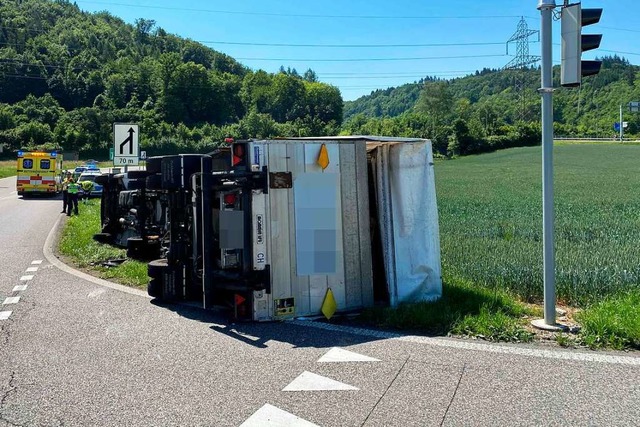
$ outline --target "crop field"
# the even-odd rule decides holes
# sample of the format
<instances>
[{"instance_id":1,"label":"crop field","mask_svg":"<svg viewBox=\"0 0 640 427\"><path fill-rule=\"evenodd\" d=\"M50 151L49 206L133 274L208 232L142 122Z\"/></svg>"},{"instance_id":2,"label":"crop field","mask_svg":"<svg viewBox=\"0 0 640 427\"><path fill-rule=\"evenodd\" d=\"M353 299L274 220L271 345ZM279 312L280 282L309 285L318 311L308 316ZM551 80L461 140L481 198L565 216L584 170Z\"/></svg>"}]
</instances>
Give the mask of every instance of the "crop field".
<instances>
[{"instance_id":1,"label":"crop field","mask_svg":"<svg viewBox=\"0 0 640 427\"><path fill-rule=\"evenodd\" d=\"M0 178L3 178L16 175L16 161L14 160L3 160L5 161L0 161Z\"/></svg>"},{"instance_id":2,"label":"crop field","mask_svg":"<svg viewBox=\"0 0 640 427\"><path fill-rule=\"evenodd\" d=\"M478 285L511 291L528 301L540 301L542 297L542 214L541 147L528 147L500 151L495 153L437 162L435 168L441 239L443 277L470 280ZM622 290L640 289L640 146L599 143L578 145L560 144L554 148L555 188L556 289L559 301L580 306L592 303Z\"/></svg>"}]
</instances>

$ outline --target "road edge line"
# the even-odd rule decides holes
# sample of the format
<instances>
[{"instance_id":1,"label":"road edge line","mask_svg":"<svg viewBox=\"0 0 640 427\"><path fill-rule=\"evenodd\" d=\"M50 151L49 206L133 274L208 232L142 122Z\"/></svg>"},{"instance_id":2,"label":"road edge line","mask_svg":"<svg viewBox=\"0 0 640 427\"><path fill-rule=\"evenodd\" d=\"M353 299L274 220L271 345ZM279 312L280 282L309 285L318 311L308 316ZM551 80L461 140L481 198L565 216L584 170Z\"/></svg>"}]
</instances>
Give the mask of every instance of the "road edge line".
<instances>
[{"instance_id":1,"label":"road edge line","mask_svg":"<svg viewBox=\"0 0 640 427\"><path fill-rule=\"evenodd\" d=\"M603 363L623 365L640 366L640 357L592 353L586 353L581 351L542 349L530 348L500 344L470 342L456 339L410 335L406 335L399 333L381 331L342 325L336 325L307 321L292 320L288 322L296 325L353 334L353 335L384 339L393 339L401 341L440 347L504 354L518 356L565 360L579 362Z\"/></svg>"}]
</instances>

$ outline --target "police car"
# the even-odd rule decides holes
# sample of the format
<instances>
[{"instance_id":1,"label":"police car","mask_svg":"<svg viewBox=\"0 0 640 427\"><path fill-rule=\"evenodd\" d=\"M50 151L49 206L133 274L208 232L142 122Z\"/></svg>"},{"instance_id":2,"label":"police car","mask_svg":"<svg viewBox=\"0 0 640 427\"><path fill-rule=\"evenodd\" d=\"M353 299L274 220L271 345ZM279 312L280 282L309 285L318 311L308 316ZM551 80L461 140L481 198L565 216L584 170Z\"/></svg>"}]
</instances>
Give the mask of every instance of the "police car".
<instances>
[{"instance_id":1,"label":"police car","mask_svg":"<svg viewBox=\"0 0 640 427\"><path fill-rule=\"evenodd\" d=\"M95 178L101 175L101 172L98 170L86 170L80 174L78 179L78 183L85 181L90 181L94 182L94 187L89 196L95 196L99 197L102 195L103 187L102 185L95 183Z\"/></svg>"}]
</instances>

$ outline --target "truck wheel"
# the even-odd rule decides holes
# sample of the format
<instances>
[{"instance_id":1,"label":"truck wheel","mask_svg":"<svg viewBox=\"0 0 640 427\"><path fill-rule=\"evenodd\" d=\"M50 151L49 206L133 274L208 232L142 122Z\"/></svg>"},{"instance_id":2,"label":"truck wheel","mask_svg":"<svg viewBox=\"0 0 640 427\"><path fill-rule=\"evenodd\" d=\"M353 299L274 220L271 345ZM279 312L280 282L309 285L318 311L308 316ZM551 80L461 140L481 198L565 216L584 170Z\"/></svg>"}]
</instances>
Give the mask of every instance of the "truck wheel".
<instances>
[{"instance_id":1,"label":"truck wheel","mask_svg":"<svg viewBox=\"0 0 640 427\"><path fill-rule=\"evenodd\" d=\"M135 170L127 172L127 178L133 180L146 178L150 173L146 170Z\"/></svg>"},{"instance_id":2,"label":"truck wheel","mask_svg":"<svg viewBox=\"0 0 640 427\"><path fill-rule=\"evenodd\" d=\"M93 235L93 239L98 242L101 243L108 244L112 242L112 237L110 233L98 233Z\"/></svg>"},{"instance_id":3,"label":"truck wheel","mask_svg":"<svg viewBox=\"0 0 640 427\"><path fill-rule=\"evenodd\" d=\"M147 177L145 183L146 189L151 190L158 190L162 189L162 176L159 174L155 174Z\"/></svg>"},{"instance_id":4,"label":"truck wheel","mask_svg":"<svg viewBox=\"0 0 640 427\"><path fill-rule=\"evenodd\" d=\"M127 186L127 190L138 190L144 188L145 181L146 180L141 178L139 179L133 179L128 181Z\"/></svg>"},{"instance_id":5,"label":"truck wheel","mask_svg":"<svg viewBox=\"0 0 640 427\"><path fill-rule=\"evenodd\" d=\"M168 264L168 260L164 258L158 259L151 261L147 264L148 276L154 279L162 278L162 276L169 268Z\"/></svg>"},{"instance_id":6,"label":"truck wheel","mask_svg":"<svg viewBox=\"0 0 640 427\"><path fill-rule=\"evenodd\" d=\"M150 174L162 173L161 172L161 168L162 158L165 156L155 156L147 159L146 164L146 171Z\"/></svg>"},{"instance_id":7,"label":"truck wheel","mask_svg":"<svg viewBox=\"0 0 640 427\"><path fill-rule=\"evenodd\" d=\"M151 279L148 284L147 287L147 291L149 296L153 297L160 300L162 299L162 278L157 278L159 279Z\"/></svg>"},{"instance_id":8,"label":"truck wheel","mask_svg":"<svg viewBox=\"0 0 640 427\"><path fill-rule=\"evenodd\" d=\"M103 186L108 184L109 180L112 175L113 174L101 174L103 175L96 176L95 181L96 184L101 185Z\"/></svg>"},{"instance_id":9,"label":"truck wheel","mask_svg":"<svg viewBox=\"0 0 640 427\"><path fill-rule=\"evenodd\" d=\"M184 187L188 188L190 184L190 178L192 174L200 172L204 169L205 173L211 171L212 158L208 155L194 154L181 154L179 155L167 156L162 159L162 188L168 190L177 189L183 187L182 179L184 179Z\"/></svg>"},{"instance_id":10,"label":"truck wheel","mask_svg":"<svg viewBox=\"0 0 640 427\"><path fill-rule=\"evenodd\" d=\"M138 259L141 258L144 251L144 245L145 243L141 237L131 237L127 239L127 258L134 258Z\"/></svg>"}]
</instances>

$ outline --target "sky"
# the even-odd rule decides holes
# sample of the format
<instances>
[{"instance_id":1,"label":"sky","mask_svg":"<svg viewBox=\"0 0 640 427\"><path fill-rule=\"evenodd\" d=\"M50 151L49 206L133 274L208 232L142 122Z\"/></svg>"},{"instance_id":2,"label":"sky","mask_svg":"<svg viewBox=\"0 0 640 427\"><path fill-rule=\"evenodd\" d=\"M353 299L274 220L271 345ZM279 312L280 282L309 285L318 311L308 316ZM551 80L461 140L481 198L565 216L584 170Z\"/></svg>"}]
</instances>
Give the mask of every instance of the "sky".
<instances>
[{"instance_id":1,"label":"sky","mask_svg":"<svg viewBox=\"0 0 640 427\"><path fill-rule=\"evenodd\" d=\"M516 56L516 43L506 43L516 33L519 22L523 17L529 30L537 31L540 27L540 13L537 9L538 0L323 0L314 1L274 0L237 0L233 2L212 0L134 0L94 1L76 0L78 7L87 12L107 11L131 24L138 18L150 19L167 32L197 41L234 58L251 69L276 73L281 66L294 68L301 74L310 68L316 72L320 81L339 87L344 100L352 100L375 91L414 82L428 75L443 78L461 77L485 68L502 68ZM583 54L584 59L617 54L636 65L640 64L640 28L635 25L640 14L640 0L582 0L582 8L604 8L601 22L584 28L583 33L604 34L600 49ZM554 63L560 64L560 21L553 22ZM529 55L540 56L540 44L537 32L529 37ZM565 0L555 0L560 5Z\"/></svg>"}]
</instances>

